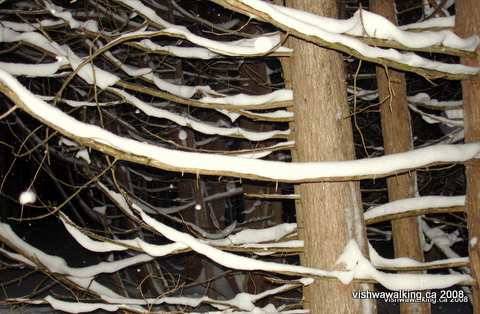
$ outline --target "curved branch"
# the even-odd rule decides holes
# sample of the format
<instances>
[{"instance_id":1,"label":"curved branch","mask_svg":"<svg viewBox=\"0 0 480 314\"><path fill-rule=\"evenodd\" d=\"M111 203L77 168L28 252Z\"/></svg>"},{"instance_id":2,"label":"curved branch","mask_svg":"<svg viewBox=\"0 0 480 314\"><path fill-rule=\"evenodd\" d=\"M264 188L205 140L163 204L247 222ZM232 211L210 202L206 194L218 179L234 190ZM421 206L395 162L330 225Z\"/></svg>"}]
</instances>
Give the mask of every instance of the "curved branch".
<instances>
[{"instance_id":1,"label":"curved branch","mask_svg":"<svg viewBox=\"0 0 480 314\"><path fill-rule=\"evenodd\" d=\"M93 148L118 159L142 164L169 171L184 172L196 174L230 176L269 181L298 182L332 181L355 180L365 178L378 178L440 163L456 163L478 158L480 151L480 143L473 143L457 145L437 145L408 152L361 160L291 163L273 161L249 159L222 155L176 151L118 136L97 126L84 123L77 120L38 98L17 81L14 77L4 71L0 71L0 91L8 97L21 109L42 122L66 136L85 146Z\"/></svg>"}]
</instances>

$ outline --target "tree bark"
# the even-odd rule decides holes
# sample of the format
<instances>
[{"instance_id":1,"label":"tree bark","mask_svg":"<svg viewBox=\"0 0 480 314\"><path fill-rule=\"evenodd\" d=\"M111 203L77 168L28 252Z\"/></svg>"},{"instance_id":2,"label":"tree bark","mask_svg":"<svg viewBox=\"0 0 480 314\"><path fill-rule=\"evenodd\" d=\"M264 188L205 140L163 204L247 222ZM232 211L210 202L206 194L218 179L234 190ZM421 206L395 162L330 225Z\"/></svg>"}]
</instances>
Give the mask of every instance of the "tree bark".
<instances>
[{"instance_id":1,"label":"tree bark","mask_svg":"<svg viewBox=\"0 0 480 314\"><path fill-rule=\"evenodd\" d=\"M343 117L349 116L349 109L347 103L343 60L341 55L301 40L292 38L288 44L295 50L290 66L295 103L295 138L298 149L292 154L297 161L346 160L355 158L351 121ZM301 210L297 210L297 221L299 225L299 235L305 242L305 252L301 257L301 263L306 266L310 266L326 269L334 269L336 260L349 240L353 238L366 253L367 249L359 188L358 183L348 182L329 182L301 184L299 190L301 196L300 205ZM362 313L366 308L361 302L352 298L352 289L359 290L359 286L350 285L346 286L338 282L317 280L314 284L304 289L305 306L313 313ZM294 0L286 2L290 7L311 12L318 15L335 17L337 13L336 0ZM372 300L365 303L374 308Z\"/></svg>"},{"instance_id":2,"label":"tree bark","mask_svg":"<svg viewBox=\"0 0 480 314\"><path fill-rule=\"evenodd\" d=\"M470 162L465 163L466 187L466 204L465 209L467 217L467 221L470 241L469 252L471 275L476 281L476 285L472 286L473 298L473 313L480 313L480 293L479 289L480 273L480 232L480 160L475 160ZM464 119L465 141L467 143L480 140L480 107L477 100L480 99L480 81L476 80L466 80L462 82L462 86L464 109ZM469 36L473 34L480 34L480 8L477 0L457 0L455 4L456 6L456 32L461 36ZM476 58L464 58L461 60L463 64L480 67L480 61L478 57ZM480 53L480 49L477 49L477 53Z\"/></svg>"},{"instance_id":3,"label":"tree bark","mask_svg":"<svg viewBox=\"0 0 480 314\"><path fill-rule=\"evenodd\" d=\"M403 152L413 149L411 119L408 107L405 76L400 72L388 69L388 74L385 68L377 66L376 71L380 106L381 122L384 145L384 153L389 154ZM391 220L395 257L408 257L420 261L424 260L423 250L421 245L419 228L416 216L407 218ZM416 172L411 172L387 178L388 193L389 201L393 201L415 196L416 184ZM397 24L393 0L371 0L369 4L372 11L385 17L395 24ZM430 303L400 303L400 313L430 313Z\"/></svg>"}]
</instances>

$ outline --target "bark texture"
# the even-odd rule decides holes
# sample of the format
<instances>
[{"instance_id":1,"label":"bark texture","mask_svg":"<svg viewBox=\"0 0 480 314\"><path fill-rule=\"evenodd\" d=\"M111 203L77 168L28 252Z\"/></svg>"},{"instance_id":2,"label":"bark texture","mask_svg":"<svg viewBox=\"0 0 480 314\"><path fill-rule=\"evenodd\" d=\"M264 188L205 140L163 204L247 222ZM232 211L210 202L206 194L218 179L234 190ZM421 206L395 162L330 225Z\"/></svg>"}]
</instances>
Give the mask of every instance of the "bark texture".
<instances>
[{"instance_id":1,"label":"bark texture","mask_svg":"<svg viewBox=\"0 0 480 314\"><path fill-rule=\"evenodd\" d=\"M479 293L480 269L480 231L480 162L478 159L471 162L467 162L465 171L467 188L466 195L466 201L465 212L466 210L470 242L469 250L470 266L473 278L476 280L476 285L472 287L473 293L473 313L480 313L480 297ZM462 84L464 111L465 143L480 141L480 108L479 104L480 94L480 81L476 80L464 80ZM469 36L473 34L480 34L480 7L477 0L457 0L455 4L456 6L456 33L462 36ZM474 66L480 66L480 57L476 58L463 58L461 63ZM480 53L480 49L477 49L477 53Z\"/></svg>"},{"instance_id":2,"label":"bark texture","mask_svg":"<svg viewBox=\"0 0 480 314\"><path fill-rule=\"evenodd\" d=\"M407 99L405 75L395 70L386 70L382 67L377 67L376 71L379 96L382 132L385 154L390 154L404 152L413 149L411 122ZM395 257L408 257L420 261L424 260L423 250L421 246L418 222L416 217L391 220ZM416 176L415 171L387 178L388 193L389 201L393 201L415 196L416 182ZM387 18L393 23L397 24L393 0L370 0L370 10ZM400 303L400 313L430 313L430 303Z\"/></svg>"},{"instance_id":3,"label":"bark texture","mask_svg":"<svg viewBox=\"0 0 480 314\"><path fill-rule=\"evenodd\" d=\"M293 155L296 161L347 160L355 158L351 121L345 118L350 115L347 103L343 60L341 55L301 40L292 38L288 44L294 49L294 56L290 62L291 82L294 90L295 108L295 137L297 148ZM366 245L360 194L358 184L350 182L302 183L298 189L301 195L300 206L296 213L300 236L305 242L305 254L300 258L303 265L327 269L334 269L336 260L349 240L353 237L366 252ZM360 313L365 309L360 302L352 299L352 289L360 289L360 287L352 285L345 286L339 282L318 280L304 290L305 306L313 313ZM325 16L335 17L337 13L336 0L296 0L287 2L288 6ZM372 301L365 304L374 307Z\"/></svg>"}]
</instances>

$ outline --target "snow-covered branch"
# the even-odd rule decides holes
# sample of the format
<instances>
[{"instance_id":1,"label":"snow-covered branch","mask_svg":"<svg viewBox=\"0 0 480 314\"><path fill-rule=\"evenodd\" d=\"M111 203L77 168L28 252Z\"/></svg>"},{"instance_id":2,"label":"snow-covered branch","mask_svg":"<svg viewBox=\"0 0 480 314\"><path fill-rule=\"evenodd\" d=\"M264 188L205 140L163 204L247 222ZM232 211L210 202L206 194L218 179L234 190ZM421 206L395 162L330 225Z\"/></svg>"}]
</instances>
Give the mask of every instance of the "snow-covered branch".
<instances>
[{"instance_id":1,"label":"snow-covered branch","mask_svg":"<svg viewBox=\"0 0 480 314\"><path fill-rule=\"evenodd\" d=\"M100 150L119 159L127 160L156 167L161 169L200 174L227 175L264 180L294 182L318 181L354 179L369 177L380 177L438 163L462 162L471 159L478 158L480 151L480 143L474 143L459 145L438 145L407 152L374 158L350 161L315 162L303 163L290 163L249 159L236 157L176 151L140 142L119 136L98 127L81 122L53 107L37 97L6 72L0 72L1 90L6 95L19 107L34 117L68 137L88 147ZM202 164L198 164L197 160L202 160Z\"/></svg>"}]
</instances>

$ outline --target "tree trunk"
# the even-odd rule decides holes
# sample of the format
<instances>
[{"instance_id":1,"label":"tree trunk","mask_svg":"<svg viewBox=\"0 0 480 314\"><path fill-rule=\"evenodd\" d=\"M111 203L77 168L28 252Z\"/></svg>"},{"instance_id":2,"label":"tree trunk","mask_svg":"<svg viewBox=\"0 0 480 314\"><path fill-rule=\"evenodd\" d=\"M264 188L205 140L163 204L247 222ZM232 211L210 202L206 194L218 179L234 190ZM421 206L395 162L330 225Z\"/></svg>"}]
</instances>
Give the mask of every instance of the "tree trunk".
<instances>
[{"instance_id":1,"label":"tree trunk","mask_svg":"<svg viewBox=\"0 0 480 314\"><path fill-rule=\"evenodd\" d=\"M476 285L472 287L473 293L473 313L480 313L480 293L479 289L480 273L480 233L480 163L479 159L466 163L466 203L465 210L467 215L467 219L470 242L469 251L471 274L476 281ZM480 81L476 80L464 80L462 84L464 111L465 143L480 141L480 107L477 100L480 99ZM469 36L473 34L480 34L480 7L477 0L457 0L455 4L456 6L456 31L461 36ZM473 66L480 66L480 60L472 58L463 58L462 63ZM480 49L477 49L477 53L480 53Z\"/></svg>"},{"instance_id":2,"label":"tree trunk","mask_svg":"<svg viewBox=\"0 0 480 314\"><path fill-rule=\"evenodd\" d=\"M350 115L346 97L346 88L342 56L338 53L324 49L304 41L291 38L289 45L295 50L291 62L291 79L294 91L295 107L295 135L297 151L293 155L296 161L346 160L355 158L351 122L345 118ZM311 266L329 270L334 269L336 260L349 240L353 238L366 253L367 250L358 183L349 182L303 183L299 188L301 198L300 203L301 210L297 210L297 220L299 224L299 234L305 242L305 252L301 258L301 263L306 266ZM360 301L352 299L352 290L361 288L352 284L346 286L337 281L318 280L304 290L305 306L313 313L361 313L366 309ZM291 7L311 12L318 15L335 17L337 13L336 0L296 0L287 2ZM367 301L366 305L373 305L373 301Z\"/></svg>"},{"instance_id":3,"label":"tree trunk","mask_svg":"<svg viewBox=\"0 0 480 314\"><path fill-rule=\"evenodd\" d=\"M382 132L384 143L384 154L390 154L404 152L413 149L411 122L406 93L406 83L404 73L388 69L388 74L384 68L377 66L376 71L380 105ZM424 260L423 252L420 240L419 228L416 217L391 220L395 257L408 257L420 261ZM393 201L415 196L416 184L416 172L411 172L387 178L388 193L389 201ZM370 0L370 7L372 11L385 17L397 25L393 0ZM430 303L400 303L400 313L430 313Z\"/></svg>"}]
</instances>

